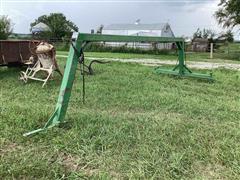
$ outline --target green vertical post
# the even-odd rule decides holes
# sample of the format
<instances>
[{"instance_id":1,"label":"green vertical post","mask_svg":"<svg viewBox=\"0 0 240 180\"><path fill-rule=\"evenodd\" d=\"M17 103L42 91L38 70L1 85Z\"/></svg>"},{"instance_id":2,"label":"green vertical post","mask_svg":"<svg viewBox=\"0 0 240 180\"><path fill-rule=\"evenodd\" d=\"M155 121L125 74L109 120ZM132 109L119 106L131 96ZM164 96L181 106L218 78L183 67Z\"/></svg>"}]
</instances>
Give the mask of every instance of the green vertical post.
<instances>
[{"instance_id":1,"label":"green vertical post","mask_svg":"<svg viewBox=\"0 0 240 180\"><path fill-rule=\"evenodd\" d=\"M177 42L178 50L179 64L179 73L180 75L184 75L184 68L185 62L184 61L185 57L184 46L184 42Z\"/></svg>"},{"instance_id":2,"label":"green vertical post","mask_svg":"<svg viewBox=\"0 0 240 180\"><path fill-rule=\"evenodd\" d=\"M77 67L78 63L78 57L73 47L71 46L67 60L66 66L65 68L59 95L55 110L43 128L38 129L24 134L24 136L26 136L45 130L59 124L59 123L63 122L67 110L73 84L75 77ZM81 50L83 42L80 40L79 33L78 36L74 45L79 51Z\"/></svg>"},{"instance_id":3,"label":"green vertical post","mask_svg":"<svg viewBox=\"0 0 240 180\"><path fill-rule=\"evenodd\" d=\"M178 72L176 73L180 76L183 76L185 72L185 69L187 69L185 65L185 56L184 45L184 41L180 41L182 42L176 42L176 43L178 50L178 64L174 67L173 71L176 71L178 68Z\"/></svg>"}]
</instances>

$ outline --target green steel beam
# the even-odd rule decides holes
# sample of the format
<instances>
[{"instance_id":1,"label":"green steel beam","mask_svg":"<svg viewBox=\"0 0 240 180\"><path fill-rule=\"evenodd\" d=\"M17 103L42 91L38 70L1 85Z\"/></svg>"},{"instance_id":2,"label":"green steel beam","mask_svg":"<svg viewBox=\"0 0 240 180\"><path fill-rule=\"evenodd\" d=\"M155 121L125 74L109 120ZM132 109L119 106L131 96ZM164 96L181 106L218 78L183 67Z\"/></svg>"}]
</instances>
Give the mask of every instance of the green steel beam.
<instances>
[{"instance_id":1,"label":"green steel beam","mask_svg":"<svg viewBox=\"0 0 240 180\"><path fill-rule=\"evenodd\" d=\"M59 95L55 110L43 128L38 129L24 134L24 136L28 136L45 130L59 124L59 123L63 122L67 109L69 101L74 80L78 63L78 57L73 47L71 45L65 68ZM77 43L73 43L77 49L81 50L83 42L81 40L80 42L79 34L77 38Z\"/></svg>"},{"instance_id":2,"label":"green steel beam","mask_svg":"<svg viewBox=\"0 0 240 180\"><path fill-rule=\"evenodd\" d=\"M212 74L207 75L209 74L193 73L188 72L188 71L186 68L183 74L180 74L178 71L174 70L164 69L156 68L155 71L156 73L161 74L172 75L182 77L189 77L196 78L200 79L207 80L210 82L213 82L214 81L214 77L213 79Z\"/></svg>"},{"instance_id":3,"label":"green steel beam","mask_svg":"<svg viewBox=\"0 0 240 180\"><path fill-rule=\"evenodd\" d=\"M164 43L177 42L183 42L184 40L183 38L179 38L163 37L159 37L141 36L133 36L115 35L109 35L91 34L81 33L79 34L81 41L98 42L102 42L100 41L107 42L160 42Z\"/></svg>"},{"instance_id":4,"label":"green steel beam","mask_svg":"<svg viewBox=\"0 0 240 180\"><path fill-rule=\"evenodd\" d=\"M135 36L130 36L108 35L86 34L82 33L78 33L78 35L75 41L74 45L79 52L84 48L83 46L88 42L157 42L168 43L173 42L177 44L178 50L178 57L179 55L178 64L173 70L166 70L158 68L156 69L156 73L167 74L181 76L200 78L211 80L213 80L212 76L210 75L201 74L193 73L186 67L185 63L184 40L183 38L173 38L157 37ZM70 49L66 64L58 98L55 110L43 128L38 129L24 134L24 136L28 136L48 129L57 125L63 122L66 114L70 97L78 63L79 53L77 53L71 45Z\"/></svg>"}]
</instances>

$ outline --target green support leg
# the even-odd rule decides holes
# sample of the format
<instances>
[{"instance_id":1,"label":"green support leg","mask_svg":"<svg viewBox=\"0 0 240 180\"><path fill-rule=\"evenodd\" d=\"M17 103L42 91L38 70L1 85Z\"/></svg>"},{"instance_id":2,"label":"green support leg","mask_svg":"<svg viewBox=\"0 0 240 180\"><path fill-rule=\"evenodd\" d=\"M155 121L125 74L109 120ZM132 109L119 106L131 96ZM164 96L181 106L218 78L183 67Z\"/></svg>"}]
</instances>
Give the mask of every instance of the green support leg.
<instances>
[{"instance_id":1,"label":"green support leg","mask_svg":"<svg viewBox=\"0 0 240 180\"><path fill-rule=\"evenodd\" d=\"M159 74L165 74L178 76L183 77L190 77L204 79L211 81L215 81L214 80L211 73L210 75L206 74L194 73L185 65L185 57L184 46L184 42L177 42L178 52L178 65L177 65L172 69L174 70L170 70L159 68L159 67L155 69L155 72Z\"/></svg>"},{"instance_id":2,"label":"green support leg","mask_svg":"<svg viewBox=\"0 0 240 180\"><path fill-rule=\"evenodd\" d=\"M69 53L67 60L67 61L62 82L58 99L54 113L52 115L43 128L38 129L24 134L24 136L28 136L45 130L59 124L63 121L67 110L72 88L75 77L77 67L78 63L78 57L73 47L71 47ZM78 37L75 44L76 49L81 50L83 42L80 41L79 36Z\"/></svg>"}]
</instances>

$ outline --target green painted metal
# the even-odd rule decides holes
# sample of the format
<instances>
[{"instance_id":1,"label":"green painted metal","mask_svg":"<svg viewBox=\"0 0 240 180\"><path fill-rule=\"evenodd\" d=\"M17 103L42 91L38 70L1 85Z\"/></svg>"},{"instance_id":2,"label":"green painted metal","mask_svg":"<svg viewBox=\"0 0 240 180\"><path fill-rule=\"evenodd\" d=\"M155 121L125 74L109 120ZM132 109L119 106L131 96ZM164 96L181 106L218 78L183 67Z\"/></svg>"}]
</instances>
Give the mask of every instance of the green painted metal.
<instances>
[{"instance_id":1,"label":"green painted metal","mask_svg":"<svg viewBox=\"0 0 240 180\"><path fill-rule=\"evenodd\" d=\"M74 80L78 63L78 57L73 47L71 45L70 49L69 54L68 56L63 78L58 99L54 113L53 113L48 121L43 128L38 129L24 134L24 136L29 136L29 135L37 133L52 127L59 124L59 123L63 122L67 109L69 101ZM79 34L77 38L77 43L73 43L76 48L80 50L81 50L83 42L79 40Z\"/></svg>"},{"instance_id":2,"label":"green painted metal","mask_svg":"<svg viewBox=\"0 0 240 180\"><path fill-rule=\"evenodd\" d=\"M94 42L104 41L105 42L160 42L164 43L177 42L182 42L185 40L182 38L177 38L163 37L159 37L141 36L133 36L115 35L108 35L90 34L80 33L79 36L81 40L81 41Z\"/></svg>"},{"instance_id":3,"label":"green painted metal","mask_svg":"<svg viewBox=\"0 0 240 180\"><path fill-rule=\"evenodd\" d=\"M174 76L185 77L189 77L203 79L210 81L214 81L214 77L213 79L212 74L206 74L194 73L188 68L187 67L185 63L185 53L184 49L185 45L184 46L184 41L179 41L181 42L176 42L176 44L178 48L178 64L171 70L160 68L159 67L155 69L155 72L159 74L176 75Z\"/></svg>"},{"instance_id":4,"label":"green painted metal","mask_svg":"<svg viewBox=\"0 0 240 180\"><path fill-rule=\"evenodd\" d=\"M80 53L83 49L85 44L89 42L101 42L99 41L108 42L165 42L163 43L175 42L178 48L179 55L178 64L173 70L166 70L158 68L156 70L157 73L167 74L181 76L185 76L213 80L211 75L193 73L186 67L185 63L184 40L183 38L175 38L157 37L135 36L131 36L109 35L105 35L89 34L79 33L76 40L73 44ZM67 110L73 84L79 59L79 55L71 45L66 65L58 99L55 110L43 128L38 129L24 134L24 136L28 136L45 130L49 128L53 127L63 122Z\"/></svg>"}]
</instances>

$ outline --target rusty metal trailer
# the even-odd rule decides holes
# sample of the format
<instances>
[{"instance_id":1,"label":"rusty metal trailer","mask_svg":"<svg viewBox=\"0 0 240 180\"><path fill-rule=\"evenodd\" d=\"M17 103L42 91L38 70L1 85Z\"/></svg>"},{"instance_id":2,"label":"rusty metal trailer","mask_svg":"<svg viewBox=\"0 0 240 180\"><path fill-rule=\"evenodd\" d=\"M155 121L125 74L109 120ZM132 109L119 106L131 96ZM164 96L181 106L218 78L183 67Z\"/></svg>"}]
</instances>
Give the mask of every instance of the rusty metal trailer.
<instances>
[{"instance_id":1,"label":"rusty metal trailer","mask_svg":"<svg viewBox=\"0 0 240 180\"><path fill-rule=\"evenodd\" d=\"M0 66L20 66L24 65L24 63L28 61L31 55L32 55L31 50L32 47L39 43L39 41L22 40L16 41L18 40L0 40Z\"/></svg>"}]
</instances>

